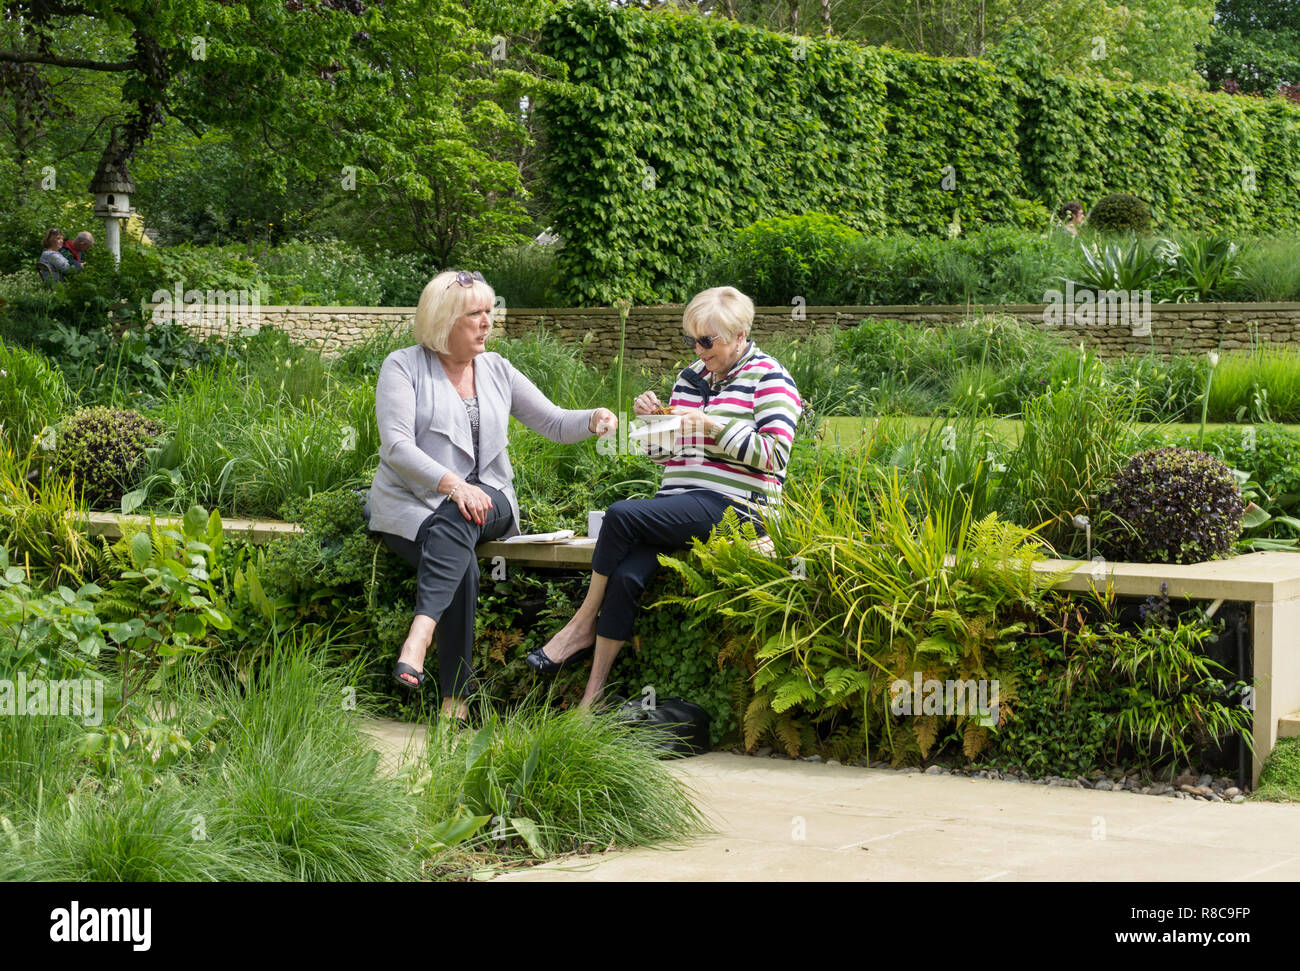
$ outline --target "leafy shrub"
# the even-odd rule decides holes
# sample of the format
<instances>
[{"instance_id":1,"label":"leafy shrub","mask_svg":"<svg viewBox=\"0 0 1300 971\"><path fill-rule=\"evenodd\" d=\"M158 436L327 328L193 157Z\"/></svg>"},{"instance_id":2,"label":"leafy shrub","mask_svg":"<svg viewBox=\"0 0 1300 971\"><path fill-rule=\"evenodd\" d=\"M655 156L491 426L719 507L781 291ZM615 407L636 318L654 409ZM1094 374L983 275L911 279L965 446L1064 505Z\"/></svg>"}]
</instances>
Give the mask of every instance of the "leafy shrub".
<instances>
[{"instance_id":1,"label":"leafy shrub","mask_svg":"<svg viewBox=\"0 0 1300 971\"><path fill-rule=\"evenodd\" d=\"M769 525L774 556L755 547L753 527L740 527L730 512L711 539L692 543L691 557L664 557L688 591L674 600L711 622L722 618L724 646L720 656L747 676L737 699L745 747L752 749L767 738L793 755L819 746L843 760L876 750L896 764L916 763L955 734L968 758L977 755L991 744L990 727L974 712L900 714L893 710L890 687L893 679L998 680L1007 655L1024 629L1024 611L1037 601L1041 585L1031 565L1041 555L1029 531L991 515L976 521L967 506L949 500L918 512L896 476L880 487L860 473L823 506L820 482L791 482L782 517ZM1006 680L1008 700L1014 700L1014 686Z\"/></svg>"},{"instance_id":2,"label":"leafy shrub","mask_svg":"<svg viewBox=\"0 0 1300 971\"><path fill-rule=\"evenodd\" d=\"M251 555L236 583L236 598L242 614L242 639L257 646L268 630L288 631L316 625L339 631L349 630L364 640L386 646L378 653L391 665L386 653L388 644L396 648L410 623L414 572L370 533L362 512L363 497L349 488L319 492L309 498L292 500L283 509L285 517L302 525L302 534L276 539Z\"/></svg>"},{"instance_id":3,"label":"leafy shrub","mask_svg":"<svg viewBox=\"0 0 1300 971\"><path fill-rule=\"evenodd\" d=\"M1149 232L1151 227L1151 208L1142 200L1128 193L1115 193L1103 197L1095 203L1088 215L1088 223L1103 232L1114 233L1132 232L1142 234Z\"/></svg>"},{"instance_id":4,"label":"leafy shrub","mask_svg":"<svg viewBox=\"0 0 1300 971\"><path fill-rule=\"evenodd\" d=\"M1271 424L1236 428L1228 427L1205 433L1204 450L1218 455L1229 467L1248 472L1260 485L1273 503L1290 513L1300 510L1300 436L1279 425ZM1187 432L1175 443L1190 448L1196 437L1195 433Z\"/></svg>"},{"instance_id":5,"label":"leafy shrub","mask_svg":"<svg viewBox=\"0 0 1300 971\"><path fill-rule=\"evenodd\" d=\"M1141 562L1195 563L1229 554L1240 533L1244 504L1237 480L1221 460L1202 452L1170 446L1142 451L1130 459L1100 499L1100 509L1119 522L1104 523L1104 541L1114 558Z\"/></svg>"},{"instance_id":6,"label":"leafy shrub","mask_svg":"<svg viewBox=\"0 0 1300 971\"><path fill-rule=\"evenodd\" d=\"M1000 718L990 762L995 765L1020 768L1035 776L1059 775L1069 777L1086 773L1101 761L1108 737L1107 697L1099 692L1081 692L1070 698L1061 700L1058 685L1064 670L1066 655L1060 643L1048 638L1033 638L1012 655L1010 669L1017 682L1017 695L1015 703L999 707Z\"/></svg>"},{"instance_id":7,"label":"leafy shrub","mask_svg":"<svg viewBox=\"0 0 1300 971\"><path fill-rule=\"evenodd\" d=\"M863 236L835 216L817 213L763 219L737 232L727 260L719 272L719 279L735 286L753 299L756 305L789 306L796 297L802 297L806 305L830 305L851 303L855 258Z\"/></svg>"},{"instance_id":8,"label":"leafy shrub","mask_svg":"<svg viewBox=\"0 0 1300 971\"><path fill-rule=\"evenodd\" d=\"M1056 701L1082 699L1104 711L1107 737L1112 744L1111 761L1118 762L1130 754L1149 767L1171 760L1184 765L1192 764L1194 751L1216 746L1226 736L1249 732L1252 714L1241 701L1248 684L1234 680L1230 672L1206 653L1207 642L1223 629L1221 621L1207 622L1201 607L1193 606L1179 616L1165 595L1149 598L1140 627L1120 623L1114 613L1114 601L1102 598L1086 620L1080 614L1078 601L1062 599L1061 624L1066 661L1055 681Z\"/></svg>"},{"instance_id":9,"label":"leafy shrub","mask_svg":"<svg viewBox=\"0 0 1300 971\"><path fill-rule=\"evenodd\" d=\"M58 473L74 479L79 485L89 505L99 506L120 501L122 494L134 484L145 463L145 448L163 431L158 423L131 410L102 407L80 409L64 421L60 427L53 465Z\"/></svg>"}]
</instances>

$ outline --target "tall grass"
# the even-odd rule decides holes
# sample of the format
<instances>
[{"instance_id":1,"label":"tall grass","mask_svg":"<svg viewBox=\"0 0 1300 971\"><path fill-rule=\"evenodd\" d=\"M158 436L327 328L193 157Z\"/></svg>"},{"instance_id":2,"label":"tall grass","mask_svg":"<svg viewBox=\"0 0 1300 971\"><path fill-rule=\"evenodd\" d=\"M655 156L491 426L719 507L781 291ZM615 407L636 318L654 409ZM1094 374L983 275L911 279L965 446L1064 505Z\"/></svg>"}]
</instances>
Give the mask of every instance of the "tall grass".
<instances>
[{"instance_id":1,"label":"tall grass","mask_svg":"<svg viewBox=\"0 0 1300 971\"><path fill-rule=\"evenodd\" d=\"M1242 275L1230 297L1265 302L1290 302L1300 299L1300 239L1290 237L1277 239L1254 239L1243 246Z\"/></svg>"},{"instance_id":2,"label":"tall grass","mask_svg":"<svg viewBox=\"0 0 1300 971\"><path fill-rule=\"evenodd\" d=\"M335 488L368 486L377 460L378 440L373 383L335 378L315 351L293 348L283 357L252 355L244 363L228 362L192 372L175 385L158 412L167 430L164 443L150 458L149 499L153 507L180 513L194 503L219 510L225 515L276 516L287 499Z\"/></svg>"},{"instance_id":3,"label":"tall grass","mask_svg":"<svg viewBox=\"0 0 1300 971\"><path fill-rule=\"evenodd\" d=\"M1140 399L1106 382L1102 367L1094 360L1080 359L1078 380L1047 392L1025 404L1021 440L1007 458L1000 501L1007 517L1030 528L1042 527L1040 536L1059 552L1085 552L1086 534L1075 527L1074 516L1095 516L1096 497L1131 454L1156 441L1158 434L1154 429L1141 429L1134 423Z\"/></svg>"},{"instance_id":4,"label":"tall grass","mask_svg":"<svg viewBox=\"0 0 1300 971\"><path fill-rule=\"evenodd\" d=\"M625 848L677 841L705 830L705 825L686 788L661 761L655 738L604 713L574 709L559 711L534 696L503 717L491 713L477 732L450 732L444 722L431 726L424 759L429 782L422 798L422 813L431 826L468 809L501 815L508 804L512 817L529 820L534 825L539 849L546 855L570 852L585 846ZM473 848L489 851L502 845L489 826L478 838ZM495 793L480 804L482 793Z\"/></svg>"},{"instance_id":5,"label":"tall grass","mask_svg":"<svg viewBox=\"0 0 1300 971\"><path fill-rule=\"evenodd\" d=\"M87 511L74 480L42 473L41 450L17 452L0 441L0 545L8 550L13 564L27 568L37 581L53 588L64 582L75 588L81 584L91 564L90 553L91 542L78 518Z\"/></svg>"},{"instance_id":6,"label":"tall grass","mask_svg":"<svg viewBox=\"0 0 1300 971\"><path fill-rule=\"evenodd\" d=\"M0 877L25 881L48 880L72 882L245 881L285 879L285 875L220 835L205 832L211 809L174 783L152 789L130 779L106 789L85 786L68 796L60 795L61 804L32 819L24 820L19 850L0 866Z\"/></svg>"},{"instance_id":7,"label":"tall grass","mask_svg":"<svg viewBox=\"0 0 1300 971\"><path fill-rule=\"evenodd\" d=\"M200 795L210 811L210 826L270 868L295 880L409 880L419 875L416 808L400 782L379 772L379 755L357 724L365 699L352 708L358 677L355 665L329 666L326 650L305 637L277 645L244 683L236 675L214 676L200 684L212 712L222 719L228 753L219 773L213 772L200 787Z\"/></svg>"},{"instance_id":8,"label":"tall grass","mask_svg":"<svg viewBox=\"0 0 1300 971\"><path fill-rule=\"evenodd\" d=\"M497 294L505 299L507 306L536 308L556 306L559 278L555 246L544 246L531 242L516 248L499 251L484 262L480 269Z\"/></svg>"},{"instance_id":9,"label":"tall grass","mask_svg":"<svg viewBox=\"0 0 1300 971\"><path fill-rule=\"evenodd\" d=\"M8 443L10 447L21 454L30 449L38 433L61 418L69 405L71 396L63 375L50 360L35 352L15 347L8 347L0 340L0 443Z\"/></svg>"},{"instance_id":10,"label":"tall grass","mask_svg":"<svg viewBox=\"0 0 1300 971\"><path fill-rule=\"evenodd\" d=\"M859 415L870 391L863 385L861 375L835 351L841 336L836 330L816 332L803 340L781 336L765 340L763 350L781 363L793 380L808 413L812 415Z\"/></svg>"},{"instance_id":11,"label":"tall grass","mask_svg":"<svg viewBox=\"0 0 1300 971\"><path fill-rule=\"evenodd\" d=\"M1220 356L1208 398L1208 417L1212 421L1300 422L1300 350L1292 348L1257 347L1248 352L1228 352Z\"/></svg>"}]
</instances>

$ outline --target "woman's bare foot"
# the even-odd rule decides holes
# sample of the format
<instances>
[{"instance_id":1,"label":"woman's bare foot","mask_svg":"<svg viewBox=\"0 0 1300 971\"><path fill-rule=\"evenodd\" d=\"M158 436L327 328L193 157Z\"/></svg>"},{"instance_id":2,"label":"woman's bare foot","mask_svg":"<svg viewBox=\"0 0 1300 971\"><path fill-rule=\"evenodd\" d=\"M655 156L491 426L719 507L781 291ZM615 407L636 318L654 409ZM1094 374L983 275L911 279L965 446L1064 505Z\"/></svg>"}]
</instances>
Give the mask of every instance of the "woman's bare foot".
<instances>
[{"instance_id":1,"label":"woman's bare foot","mask_svg":"<svg viewBox=\"0 0 1300 971\"><path fill-rule=\"evenodd\" d=\"M423 671L427 651L432 642L435 623L431 618L424 615L416 615L399 653L399 662L407 664L417 671ZM413 686L417 686L416 680L404 671L399 677Z\"/></svg>"},{"instance_id":2,"label":"woman's bare foot","mask_svg":"<svg viewBox=\"0 0 1300 971\"><path fill-rule=\"evenodd\" d=\"M544 645L543 652L547 658L556 663L561 663L574 654L593 645L596 638L596 622L594 617L587 617L580 611Z\"/></svg>"},{"instance_id":3,"label":"woman's bare foot","mask_svg":"<svg viewBox=\"0 0 1300 971\"><path fill-rule=\"evenodd\" d=\"M468 718L468 711L466 702L463 699L451 697L447 697L442 700L441 711L442 717L454 717L461 721L466 721Z\"/></svg>"}]
</instances>

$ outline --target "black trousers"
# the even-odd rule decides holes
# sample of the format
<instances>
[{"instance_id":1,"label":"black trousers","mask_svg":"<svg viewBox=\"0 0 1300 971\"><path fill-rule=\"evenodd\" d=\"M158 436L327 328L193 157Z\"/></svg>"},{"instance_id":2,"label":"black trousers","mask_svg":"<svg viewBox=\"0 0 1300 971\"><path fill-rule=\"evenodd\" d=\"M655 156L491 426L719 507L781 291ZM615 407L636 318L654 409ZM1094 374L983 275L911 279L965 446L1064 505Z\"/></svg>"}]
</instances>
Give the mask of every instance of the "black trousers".
<instances>
[{"instance_id":1,"label":"black trousers","mask_svg":"<svg viewBox=\"0 0 1300 971\"><path fill-rule=\"evenodd\" d=\"M609 577L597 624L597 635L624 642L632 635L636 610L640 597L659 569L658 555L688 546L690 539L707 537L729 506L735 506L742 522L750 520L761 526L744 505L719 493L704 489L694 489L684 492L613 503L605 512L592 559L593 572Z\"/></svg>"},{"instance_id":2,"label":"black trousers","mask_svg":"<svg viewBox=\"0 0 1300 971\"><path fill-rule=\"evenodd\" d=\"M378 532L388 548L413 566L417 575L415 614L428 616L436 622L435 636L439 665L439 683L443 697L466 697L474 692L473 653L476 609L480 574L475 548L479 543L499 538L509 529L514 517L508 500L498 489L479 483L475 483L493 502L483 525L467 520L453 501L446 501L423 522L414 542L391 533Z\"/></svg>"}]
</instances>

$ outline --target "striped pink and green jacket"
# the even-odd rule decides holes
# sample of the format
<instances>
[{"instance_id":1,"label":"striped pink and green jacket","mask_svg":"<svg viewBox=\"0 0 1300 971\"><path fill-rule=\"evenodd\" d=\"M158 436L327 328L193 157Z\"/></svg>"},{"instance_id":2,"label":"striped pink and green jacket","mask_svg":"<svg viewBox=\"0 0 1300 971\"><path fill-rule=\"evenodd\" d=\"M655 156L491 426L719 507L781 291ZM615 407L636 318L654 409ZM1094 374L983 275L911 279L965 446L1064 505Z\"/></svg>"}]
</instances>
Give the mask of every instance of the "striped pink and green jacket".
<instances>
[{"instance_id":1,"label":"striped pink and green jacket","mask_svg":"<svg viewBox=\"0 0 1300 971\"><path fill-rule=\"evenodd\" d=\"M705 390L684 376L678 378L668 406L698 408L725 425L715 438L703 432L679 436L671 449L650 447L647 454L665 468L659 494L669 494L697 488L709 489L732 497L770 505L778 504L803 402L791 377L775 359L763 353L752 340L725 378L716 382L704 374L704 362L697 360L689 367L709 389L706 400Z\"/></svg>"}]
</instances>

